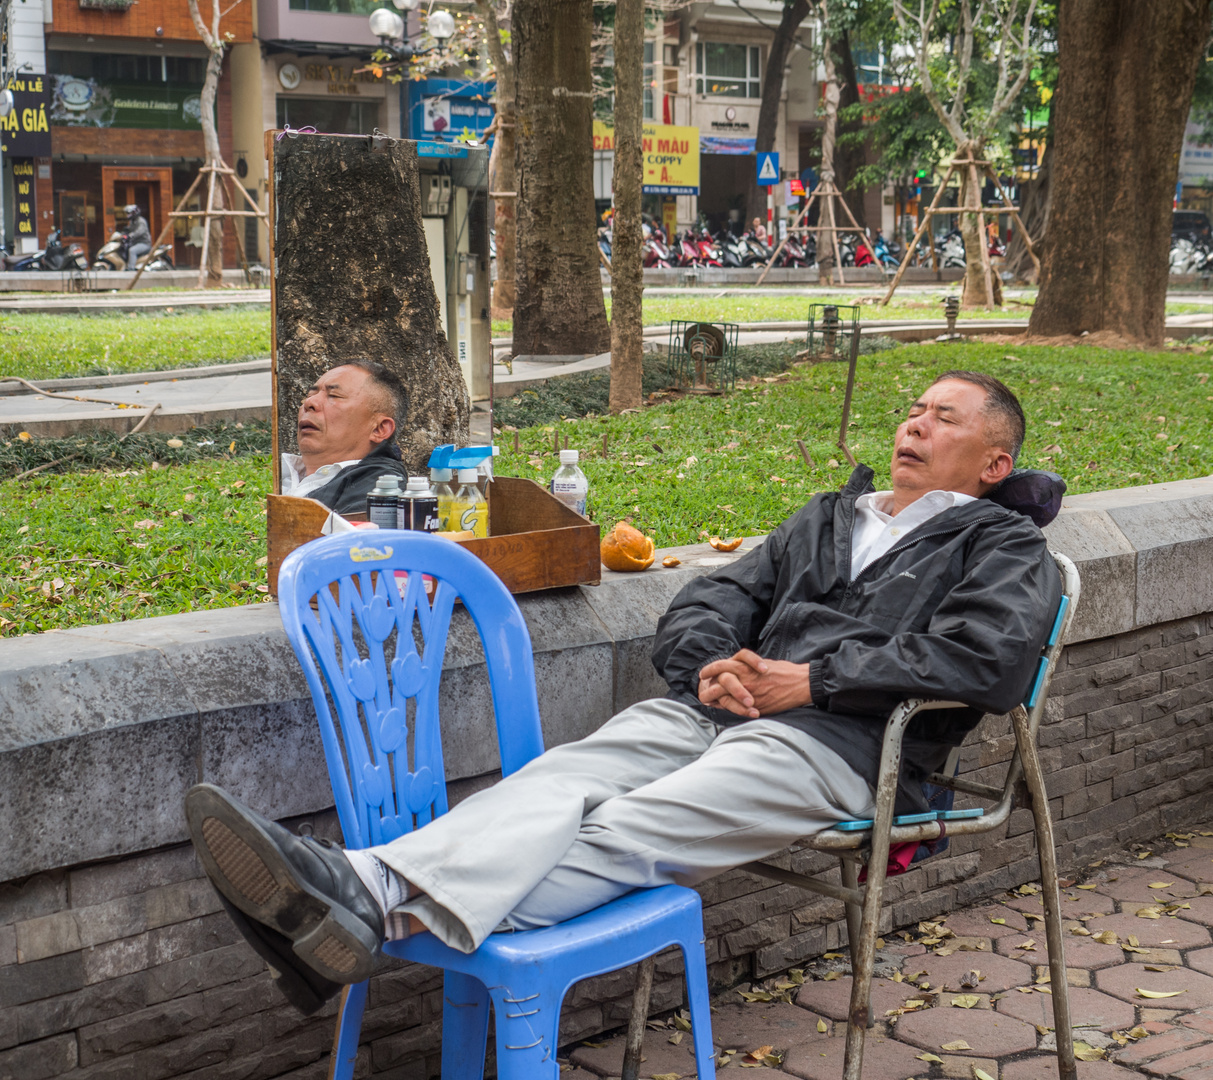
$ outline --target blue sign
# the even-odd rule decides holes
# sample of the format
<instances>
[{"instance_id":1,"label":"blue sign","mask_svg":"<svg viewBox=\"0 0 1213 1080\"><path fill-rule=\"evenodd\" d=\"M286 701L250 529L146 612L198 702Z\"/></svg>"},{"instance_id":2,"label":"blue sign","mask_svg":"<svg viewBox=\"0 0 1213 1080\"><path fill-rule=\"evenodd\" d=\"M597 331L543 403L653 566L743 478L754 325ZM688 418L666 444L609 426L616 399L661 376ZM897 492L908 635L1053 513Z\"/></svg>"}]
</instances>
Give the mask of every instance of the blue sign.
<instances>
[{"instance_id":1,"label":"blue sign","mask_svg":"<svg viewBox=\"0 0 1213 1080\"><path fill-rule=\"evenodd\" d=\"M758 153L757 158L757 185L762 186L769 186L778 184L780 176L779 159L779 154L774 152L768 153Z\"/></svg>"},{"instance_id":2,"label":"blue sign","mask_svg":"<svg viewBox=\"0 0 1213 1080\"><path fill-rule=\"evenodd\" d=\"M462 143L449 143L427 140L418 140L416 144L418 157L445 158L468 158L468 147Z\"/></svg>"},{"instance_id":3,"label":"blue sign","mask_svg":"<svg viewBox=\"0 0 1213 1080\"><path fill-rule=\"evenodd\" d=\"M409 82L409 134L412 139L450 142L464 135L483 139L496 114L493 104L494 84L490 82L432 78Z\"/></svg>"}]
</instances>

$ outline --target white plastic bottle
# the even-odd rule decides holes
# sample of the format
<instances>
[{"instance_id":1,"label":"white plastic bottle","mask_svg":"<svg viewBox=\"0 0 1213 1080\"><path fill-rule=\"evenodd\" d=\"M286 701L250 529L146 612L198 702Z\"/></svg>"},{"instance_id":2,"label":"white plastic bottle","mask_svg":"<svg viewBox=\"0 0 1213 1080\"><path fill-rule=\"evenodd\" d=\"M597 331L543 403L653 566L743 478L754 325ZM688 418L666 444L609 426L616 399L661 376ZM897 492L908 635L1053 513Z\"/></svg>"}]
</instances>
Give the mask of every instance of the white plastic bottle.
<instances>
[{"instance_id":1,"label":"white plastic bottle","mask_svg":"<svg viewBox=\"0 0 1213 1080\"><path fill-rule=\"evenodd\" d=\"M489 507L485 497L476 485L477 473L475 468L459 469L457 477L459 487L451 504L450 523L455 531L470 531L478 538L487 538L489 534Z\"/></svg>"},{"instance_id":2,"label":"white plastic bottle","mask_svg":"<svg viewBox=\"0 0 1213 1080\"><path fill-rule=\"evenodd\" d=\"M588 479L578 466L579 451L574 449L564 449L559 452L560 466L550 482L550 490L553 495L571 509L583 516L585 515L588 487Z\"/></svg>"}]
</instances>

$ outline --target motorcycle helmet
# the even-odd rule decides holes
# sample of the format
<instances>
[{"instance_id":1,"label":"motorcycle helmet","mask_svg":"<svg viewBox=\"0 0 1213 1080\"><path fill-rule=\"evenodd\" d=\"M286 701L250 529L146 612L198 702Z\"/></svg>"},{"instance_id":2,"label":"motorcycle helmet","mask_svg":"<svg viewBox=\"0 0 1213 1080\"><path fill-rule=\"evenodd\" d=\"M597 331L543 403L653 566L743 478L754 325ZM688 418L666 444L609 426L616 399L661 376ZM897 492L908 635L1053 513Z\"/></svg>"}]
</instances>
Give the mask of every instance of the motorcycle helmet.
<instances>
[{"instance_id":1,"label":"motorcycle helmet","mask_svg":"<svg viewBox=\"0 0 1213 1080\"><path fill-rule=\"evenodd\" d=\"M129 204L124 207L124 213L128 219L134 218L140 216L141 211L137 204Z\"/></svg>"}]
</instances>

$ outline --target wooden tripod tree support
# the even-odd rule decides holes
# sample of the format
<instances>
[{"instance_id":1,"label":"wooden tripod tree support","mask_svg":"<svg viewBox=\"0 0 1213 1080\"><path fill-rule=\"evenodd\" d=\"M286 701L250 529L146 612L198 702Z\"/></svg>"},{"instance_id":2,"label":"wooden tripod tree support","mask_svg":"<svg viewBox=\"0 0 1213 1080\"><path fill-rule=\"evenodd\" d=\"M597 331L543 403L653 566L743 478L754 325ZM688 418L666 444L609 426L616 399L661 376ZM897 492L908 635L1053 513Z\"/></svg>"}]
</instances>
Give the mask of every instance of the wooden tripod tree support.
<instances>
[{"instance_id":1,"label":"wooden tripod tree support","mask_svg":"<svg viewBox=\"0 0 1213 1080\"><path fill-rule=\"evenodd\" d=\"M219 157L202 166L190 187L178 203L152 247L149 256L165 241L176 219L203 217L203 238L200 271L197 288L205 288L210 239L210 227L214 219L257 217L268 225L269 221L266 211L260 208L238 179L235 172ZM203 212L183 210L205 176L207 180L207 196ZM217 176L227 195L228 208L216 208L214 204ZM242 267L247 273L248 263L240 231L236 230L235 234ZM239 210L231 209L235 204L232 187L241 193L252 210ZM144 267L140 267L127 289L132 290L143 273Z\"/></svg>"},{"instance_id":2,"label":"wooden tripod tree support","mask_svg":"<svg viewBox=\"0 0 1213 1080\"><path fill-rule=\"evenodd\" d=\"M867 247L877 265L880 265L863 229L858 225L845 200L831 178L823 178L787 230L788 237L794 232L829 232L840 284L845 284L838 241L838 232L853 232L858 234L862 245ZM821 207L830 206L830 221L838 222L837 204L841 203L851 224L847 226L827 225L803 226L799 223L805 219L811 206L819 199ZM755 284L761 285L787 242L786 236L779 243ZM817 254L820 260L820 243Z\"/></svg>"},{"instance_id":3,"label":"wooden tripod tree support","mask_svg":"<svg viewBox=\"0 0 1213 1080\"><path fill-rule=\"evenodd\" d=\"M991 180L1003 202L1003 209L1011 214L1024 239L1025 245L1039 275L1040 263L1029 234L1024 226L1017 209L1008 197L990 163L970 156L953 158L942 181L912 240L907 246L904 256L881 304L886 306L892 297L922 237L936 214L960 215L968 213L976 216L981 242L982 267L986 306L994 306L992 273L985 228L985 212L981 205L979 179L979 171ZM969 183L966 205L962 207L939 207L939 202L952 175L966 169Z\"/></svg>"}]
</instances>

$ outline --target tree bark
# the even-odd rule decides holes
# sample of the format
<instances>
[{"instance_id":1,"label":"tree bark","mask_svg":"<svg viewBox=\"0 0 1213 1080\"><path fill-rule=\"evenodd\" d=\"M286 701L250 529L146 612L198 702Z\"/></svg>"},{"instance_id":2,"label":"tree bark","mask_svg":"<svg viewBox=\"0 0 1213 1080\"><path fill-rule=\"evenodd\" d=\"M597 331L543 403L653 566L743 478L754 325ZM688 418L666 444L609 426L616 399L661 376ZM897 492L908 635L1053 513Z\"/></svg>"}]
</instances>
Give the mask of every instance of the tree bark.
<instances>
[{"instance_id":1,"label":"tree bark","mask_svg":"<svg viewBox=\"0 0 1213 1080\"><path fill-rule=\"evenodd\" d=\"M467 387L442 329L422 225L417 152L412 141L390 141L385 149L373 150L369 139L307 135L274 143L274 247L276 294L276 425L279 452L296 450L296 416L307 389L324 371L360 356L381 361L400 377L409 395L404 415L398 419L396 439L409 472L420 476L435 445L467 442L470 407Z\"/></svg>"},{"instance_id":2,"label":"tree bark","mask_svg":"<svg viewBox=\"0 0 1213 1080\"><path fill-rule=\"evenodd\" d=\"M821 181L834 182L837 121L841 93L837 82L833 47L827 37L823 43L822 55L825 78L823 86L825 124L822 135ZM816 245L820 284L833 284L833 269L836 263L835 244L838 235L833 229L840 223L834 198L826 198L822 203ZM822 7L823 26L828 18L824 1Z\"/></svg>"},{"instance_id":3,"label":"tree bark","mask_svg":"<svg viewBox=\"0 0 1213 1080\"><path fill-rule=\"evenodd\" d=\"M755 140L756 153L768 153L775 149L780 105L783 93L785 69L795 41L796 31L811 9L810 0L792 0L785 4L768 52ZM743 223L745 227L755 216L766 222L767 188L756 184L756 174L751 178L747 212Z\"/></svg>"},{"instance_id":4,"label":"tree bark","mask_svg":"<svg viewBox=\"0 0 1213 1080\"><path fill-rule=\"evenodd\" d=\"M1045 147L1035 178L1020 185L1021 196L1018 216L1023 223L1023 230L1013 223L1011 240L1008 244L1004 263L1005 269L1019 279L1038 284L1035 265L1029 256L1023 233L1026 231L1039 255L1042 240L1046 234L1051 209L1053 188L1051 172L1052 154L1050 141ZM1056 95L1052 98L1054 111L1058 108Z\"/></svg>"},{"instance_id":5,"label":"tree bark","mask_svg":"<svg viewBox=\"0 0 1213 1080\"><path fill-rule=\"evenodd\" d=\"M517 254L513 354L597 354L609 350L610 340L600 275L593 191L591 42L593 0L516 0L512 15L516 75L517 203Z\"/></svg>"},{"instance_id":6,"label":"tree bark","mask_svg":"<svg viewBox=\"0 0 1213 1080\"><path fill-rule=\"evenodd\" d=\"M208 59L200 101L200 119L203 135L206 163L212 166L218 164L222 159L215 119L217 90L221 75L225 46L219 30L221 17L218 0L212 0L212 25L208 29L202 21L197 0L189 0L189 10L198 32L208 50ZM223 259L223 218L214 218L210 220L206 282L209 287L220 287L222 283ZM214 193L211 202L211 209L223 209L225 205L222 185L219 175L212 174L202 192L202 201L205 209L208 188L213 181Z\"/></svg>"},{"instance_id":7,"label":"tree bark","mask_svg":"<svg viewBox=\"0 0 1213 1080\"><path fill-rule=\"evenodd\" d=\"M983 254L988 251L988 236L980 226L976 213L966 213L958 215L958 226L963 238L966 257L966 266L962 286L961 308L984 308L989 306L985 285ZM962 167L959 205L980 207L984 175L978 167L976 191L972 190L968 167ZM993 302L997 307L1002 305L1001 281L996 270L992 266L990 274ZM967 151L963 148L957 152L957 156L963 156L969 151L975 159L981 160L982 150L981 146L971 145Z\"/></svg>"},{"instance_id":8,"label":"tree bark","mask_svg":"<svg viewBox=\"0 0 1213 1080\"><path fill-rule=\"evenodd\" d=\"M1066 0L1058 9L1059 106L1053 118L1053 203L1042 255L1042 286L1029 323L1030 333L1043 335L1076 334L1105 330L1150 346L1163 343L1172 207L1180 151L1197 69L1210 35L1210 5L1206 2L1142 4L1129 0Z\"/></svg>"},{"instance_id":9,"label":"tree bark","mask_svg":"<svg viewBox=\"0 0 1213 1080\"><path fill-rule=\"evenodd\" d=\"M836 181L858 225L866 228L865 189L851 187L854 177L866 162L866 150L863 145L849 141L836 144L834 158ZM844 30L833 43L834 62L840 85L839 109L845 109L860 102L857 75L849 40L849 33ZM853 119L839 125L839 135L851 135L863 130L863 120Z\"/></svg>"},{"instance_id":10,"label":"tree bark","mask_svg":"<svg viewBox=\"0 0 1213 1080\"><path fill-rule=\"evenodd\" d=\"M614 413L641 406L643 362L642 310L643 276L641 201L643 178L643 69L645 0L616 0L614 34L615 91L614 114L614 207L611 270L612 283L610 411Z\"/></svg>"},{"instance_id":11,"label":"tree bark","mask_svg":"<svg viewBox=\"0 0 1213 1080\"><path fill-rule=\"evenodd\" d=\"M517 198L516 175L515 105L516 89L513 61L505 55L496 14L496 0L477 0L477 9L485 20L485 38L496 75L495 103L496 111L496 130L490 159L489 178L490 191L502 193L494 201L494 222L496 250L496 279L493 284L491 304L492 319L512 320L516 291L516 206Z\"/></svg>"}]
</instances>

